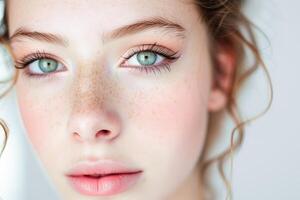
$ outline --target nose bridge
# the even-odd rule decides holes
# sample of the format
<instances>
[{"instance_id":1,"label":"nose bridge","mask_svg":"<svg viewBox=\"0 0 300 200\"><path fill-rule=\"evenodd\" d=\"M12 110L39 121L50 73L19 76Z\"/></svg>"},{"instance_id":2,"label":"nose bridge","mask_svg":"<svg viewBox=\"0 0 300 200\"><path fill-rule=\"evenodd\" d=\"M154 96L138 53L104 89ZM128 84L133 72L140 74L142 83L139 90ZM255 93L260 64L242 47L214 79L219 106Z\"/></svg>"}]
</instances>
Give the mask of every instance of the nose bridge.
<instances>
[{"instance_id":1,"label":"nose bridge","mask_svg":"<svg viewBox=\"0 0 300 200\"><path fill-rule=\"evenodd\" d=\"M72 85L71 106L71 111L69 121L69 132L78 139L82 141L92 141L96 139L102 138L109 139L115 138L118 134L119 130L119 120L115 112L113 112L111 105L109 101L111 92L108 91L112 88L109 85L108 77L102 72L98 70L89 68L77 72L76 77Z\"/></svg>"},{"instance_id":2,"label":"nose bridge","mask_svg":"<svg viewBox=\"0 0 300 200\"><path fill-rule=\"evenodd\" d=\"M73 87L73 91L72 95L73 101L73 112L89 112L91 108L93 110L99 107L102 107L103 104L105 99L106 87L101 74L96 70L94 71L85 69L87 70L83 70L79 71L74 82Z\"/></svg>"}]
</instances>

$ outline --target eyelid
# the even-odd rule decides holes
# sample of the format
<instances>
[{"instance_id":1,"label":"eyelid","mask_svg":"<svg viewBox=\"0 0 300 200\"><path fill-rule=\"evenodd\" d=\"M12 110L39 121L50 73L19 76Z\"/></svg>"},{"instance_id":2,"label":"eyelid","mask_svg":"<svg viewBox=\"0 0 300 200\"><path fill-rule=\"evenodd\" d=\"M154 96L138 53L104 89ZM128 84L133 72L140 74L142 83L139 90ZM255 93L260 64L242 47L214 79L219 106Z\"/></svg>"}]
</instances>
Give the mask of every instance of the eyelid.
<instances>
[{"instance_id":1,"label":"eyelid","mask_svg":"<svg viewBox=\"0 0 300 200\"><path fill-rule=\"evenodd\" d=\"M51 59L56 61L60 63L66 68L66 64L62 61L61 60L61 59L54 55L50 53L46 53L45 51L37 51L35 52L30 54L23 57L22 58L15 61L15 68L19 69L23 69L27 67L30 64L36 61L36 60L43 59Z\"/></svg>"},{"instance_id":2,"label":"eyelid","mask_svg":"<svg viewBox=\"0 0 300 200\"><path fill-rule=\"evenodd\" d=\"M168 48L161 45L159 45L156 43L151 43L153 44L148 44L138 45L132 48L126 52L125 52L124 56L121 57L126 60L127 60L137 53L145 51L150 51L156 53L169 59L174 59L179 57L177 55L179 51L175 52L172 50Z\"/></svg>"},{"instance_id":3,"label":"eyelid","mask_svg":"<svg viewBox=\"0 0 300 200\"><path fill-rule=\"evenodd\" d=\"M155 44L145 44L133 47L128 51L126 52L118 66L125 68L134 68L146 73L147 74L151 72L155 74L156 76L156 72L160 73L163 70L171 72L171 64L173 63L181 57L181 53L179 53L180 51L175 52L166 47L153 43ZM138 53L142 52L146 52L148 51L153 52L159 56L163 57L163 61L157 64L147 65L134 65L126 64L133 56L137 56Z\"/></svg>"}]
</instances>

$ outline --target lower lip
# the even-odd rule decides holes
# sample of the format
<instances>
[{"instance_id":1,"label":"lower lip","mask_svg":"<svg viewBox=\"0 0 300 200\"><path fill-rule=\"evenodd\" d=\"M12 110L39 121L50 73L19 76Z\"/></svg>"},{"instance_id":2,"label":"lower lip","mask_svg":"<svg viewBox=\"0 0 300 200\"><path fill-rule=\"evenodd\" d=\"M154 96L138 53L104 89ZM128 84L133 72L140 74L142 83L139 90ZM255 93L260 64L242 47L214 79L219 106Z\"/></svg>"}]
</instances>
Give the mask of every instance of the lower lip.
<instances>
[{"instance_id":1,"label":"lower lip","mask_svg":"<svg viewBox=\"0 0 300 200\"><path fill-rule=\"evenodd\" d=\"M142 172L136 172L138 173L122 174L112 175L99 178L94 178L86 176L70 176L68 177L71 183L71 184L75 190L84 195L99 196L103 196L114 195L122 192L127 190L137 182Z\"/></svg>"}]
</instances>

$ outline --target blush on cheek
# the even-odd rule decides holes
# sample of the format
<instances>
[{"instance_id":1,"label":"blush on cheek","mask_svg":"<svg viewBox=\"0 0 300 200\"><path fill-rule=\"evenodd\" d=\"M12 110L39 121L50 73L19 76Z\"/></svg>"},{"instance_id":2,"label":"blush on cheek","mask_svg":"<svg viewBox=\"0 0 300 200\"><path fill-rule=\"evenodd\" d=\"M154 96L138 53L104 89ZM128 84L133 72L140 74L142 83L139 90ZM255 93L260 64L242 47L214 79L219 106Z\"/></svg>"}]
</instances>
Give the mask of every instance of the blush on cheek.
<instances>
[{"instance_id":1,"label":"blush on cheek","mask_svg":"<svg viewBox=\"0 0 300 200\"><path fill-rule=\"evenodd\" d=\"M141 140L147 141L151 147L152 151L159 150L162 157L169 159L177 158L181 162L191 161L195 162L201 153L205 139L206 134L208 113L207 108L208 91L209 85L201 84L198 78L190 76L187 81L181 82L175 85L168 86L162 89L144 92L142 99L147 99L142 102L137 102L134 109L137 109L141 111L138 116L135 116L135 123L143 134L143 138ZM206 81L204 77L203 82Z\"/></svg>"},{"instance_id":2,"label":"blush on cheek","mask_svg":"<svg viewBox=\"0 0 300 200\"><path fill-rule=\"evenodd\" d=\"M139 97L133 107L127 109L141 111L134 115L130 124L137 130L134 140L135 144L131 141L131 146L139 148L140 159L149 165L150 172L153 176L154 185L160 183L162 179L166 184L166 191L174 191L178 185L186 179L197 165L199 159L204 145L207 129L207 125L208 115L207 106L209 90L210 85L204 84L208 80L194 77L189 74L187 79L179 79L178 83L167 84L155 89L144 91Z\"/></svg>"},{"instance_id":3,"label":"blush on cheek","mask_svg":"<svg viewBox=\"0 0 300 200\"><path fill-rule=\"evenodd\" d=\"M177 100L172 103L171 101L169 105L164 105L163 109L160 109L160 115L162 119L163 124L159 124L161 128L165 127L165 130L170 130L170 135L164 135L165 142L169 147L172 146L176 152L178 158L183 158L188 160L195 159L201 151L206 133L207 117L206 102L203 102L200 98L193 94L189 95L184 91L177 90L176 95L178 95Z\"/></svg>"},{"instance_id":4,"label":"blush on cheek","mask_svg":"<svg viewBox=\"0 0 300 200\"><path fill-rule=\"evenodd\" d=\"M60 142L58 127L59 115L54 111L61 110L61 109L55 107L59 102L53 101L50 103L44 99L50 98L43 95L36 97L36 95L32 93L28 92L26 93L24 88L20 88L18 92L18 101L20 113L26 132L28 138L31 143L38 154L42 155L42 157L49 156L49 151L52 151L56 148L52 148Z\"/></svg>"},{"instance_id":5,"label":"blush on cheek","mask_svg":"<svg viewBox=\"0 0 300 200\"><path fill-rule=\"evenodd\" d=\"M45 145L45 132L47 132L48 128L47 120L50 116L42 110L37 108L32 105L32 101L31 103L25 100L19 99L19 106L20 112L24 125L26 129L27 135L31 143L38 149L41 147Z\"/></svg>"}]
</instances>

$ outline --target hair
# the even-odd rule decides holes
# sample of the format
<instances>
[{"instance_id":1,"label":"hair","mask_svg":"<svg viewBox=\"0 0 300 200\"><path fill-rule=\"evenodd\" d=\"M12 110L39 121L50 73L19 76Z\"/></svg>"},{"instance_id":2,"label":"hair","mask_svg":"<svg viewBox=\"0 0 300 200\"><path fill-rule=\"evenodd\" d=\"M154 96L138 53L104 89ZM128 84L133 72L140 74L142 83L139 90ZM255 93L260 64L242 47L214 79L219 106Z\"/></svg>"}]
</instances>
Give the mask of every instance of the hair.
<instances>
[{"instance_id":1,"label":"hair","mask_svg":"<svg viewBox=\"0 0 300 200\"><path fill-rule=\"evenodd\" d=\"M195 4L198 6L202 18L207 25L209 34L211 37L211 45L213 49L219 45L225 45L232 51L235 56L235 62L232 86L227 94L228 96L228 101L226 106L226 110L234 121L235 125L231 133L230 146L215 157L201 163L200 167L201 173L201 177L204 177L207 170L213 163L216 163L218 168L219 173L227 189L227 195L226 199L232 199L232 187L230 181L225 175L224 166L227 160L230 159L231 163L230 168L232 172L233 164L233 153L241 147L243 141L245 130L245 125L265 114L270 108L273 97L273 92L271 78L261 56L256 39L254 31L255 25L247 18L243 12L243 7L246 1L244 0L195 0ZM243 84L259 67L263 70L270 85L270 99L265 109L255 116L247 119L243 120L238 109L237 98L239 90ZM248 55L246 50L249 50L253 57L253 64L246 66L246 57ZM218 73L225 73L217 66L215 55L212 51L211 55L214 64L215 62L214 70ZM207 142L205 150L207 152Z\"/></svg>"},{"instance_id":2,"label":"hair","mask_svg":"<svg viewBox=\"0 0 300 200\"><path fill-rule=\"evenodd\" d=\"M235 124L235 126L231 133L230 146L221 153L211 159L201 162L200 166L201 174L201 178L203 178L208 169L213 163L217 164L219 173L227 189L227 195L226 199L232 199L232 190L230 180L226 177L224 167L226 161L230 158L232 167L232 161L233 153L241 146L244 137L245 125L251 121L256 119L267 112L270 108L273 96L273 92L271 82L271 78L263 61L257 44L254 32L255 27L243 13L243 6L246 0L193 0L193 4L195 4L199 10L202 19L206 24L208 28L208 32L211 41L210 46L212 60L215 64L214 69L215 73L222 73L222 69L217 67L215 55L212 50L219 45L226 45L233 53L235 57L235 62L232 86L229 92L227 90L228 100L226 110L232 118ZM242 85L259 67L265 72L267 79L270 84L270 101L264 110L256 116L242 121L237 104L237 95L239 90ZM9 133L9 129L4 120L0 119L0 125L4 131L5 138L3 147L0 152L0 157L6 145ZM246 50L249 50L253 57L254 63L250 66L245 66L246 54ZM17 79L18 70L11 81L11 84L5 92L0 95L0 99L8 93L14 85ZM0 39L0 43L5 45L9 51L7 31L6 34ZM207 141L204 151L207 152ZM1 83L7 83L8 81L2 81ZM6 15L4 20L6 23ZM198 160L202 160L203 156Z\"/></svg>"}]
</instances>

